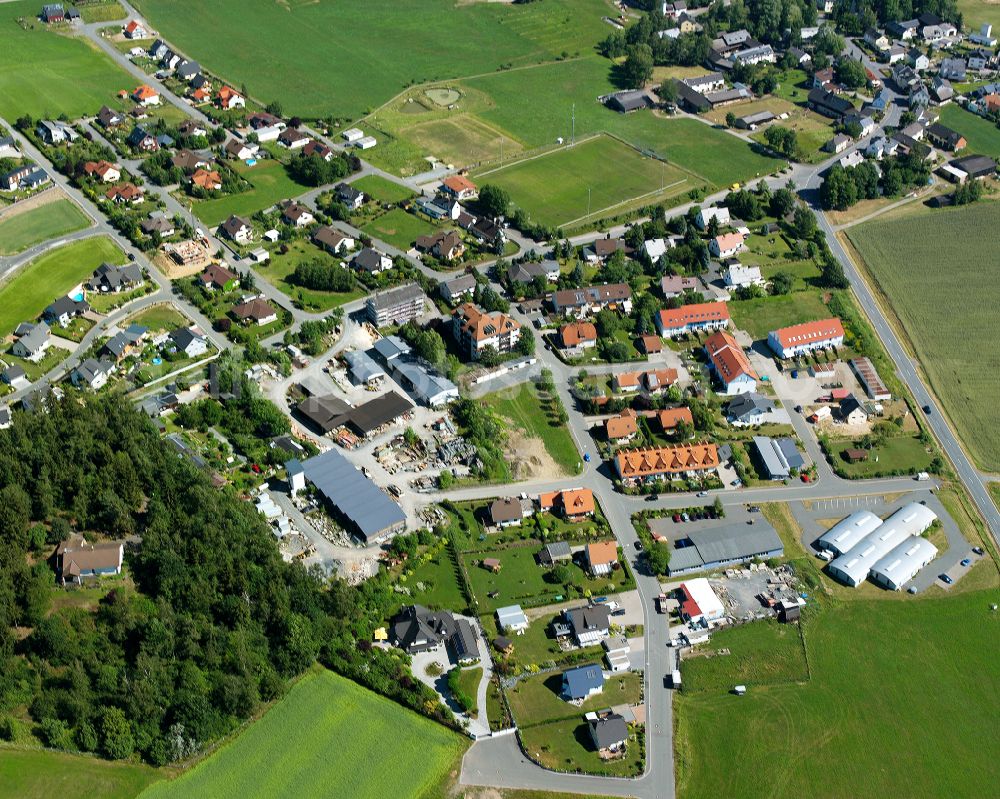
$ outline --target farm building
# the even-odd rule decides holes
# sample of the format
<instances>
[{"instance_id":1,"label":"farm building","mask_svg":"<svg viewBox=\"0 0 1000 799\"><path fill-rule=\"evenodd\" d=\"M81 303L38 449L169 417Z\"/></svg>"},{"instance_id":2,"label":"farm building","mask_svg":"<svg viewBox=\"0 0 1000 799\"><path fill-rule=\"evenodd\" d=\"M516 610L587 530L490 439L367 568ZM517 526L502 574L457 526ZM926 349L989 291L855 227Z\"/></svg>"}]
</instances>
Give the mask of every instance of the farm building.
<instances>
[{"instance_id":1,"label":"farm building","mask_svg":"<svg viewBox=\"0 0 1000 799\"><path fill-rule=\"evenodd\" d=\"M818 539L817 544L822 548L839 555L851 549L860 541L882 524L882 520L874 514L867 510L860 510L851 514L839 522Z\"/></svg>"},{"instance_id":2,"label":"farm building","mask_svg":"<svg viewBox=\"0 0 1000 799\"><path fill-rule=\"evenodd\" d=\"M876 580L875 569L879 568L878 582L889 587L889 582L898 587L914 575L902 579L904 572L928 553L925 547L915 551L909 546L900 549L901 544L911 545L937 518L933 511L919 503L909 503L897 511L828 565L828 572L834 577L852 587L859 585L871 574ZM905 561L900 565L896 564L896 558ZM891 553L895 556L883 562Z\"/></svg>"},{"instance_id":3,"label":"farm building","mask_svg":"<svg viewBox=\"0 0 1000 799\"><path fill-rule=\"evenodd\" d=\"M765 559L783 557L783 545L774 528L763 519L758 519L752 527L741 524L733 524L691 532L687 537L688 546L672 550L668 572L670 576L733 566L751 561L756 558Z\"/></svg>"},{"instance_id":4,"label":"farm building","mask_svg":"<svg viewBox=\"0 0 1000 799\"><path fill-rule=\"evenodd\" d=\"M863 356L849 361L849 365L856 374L869 397L873 400L878 401L890 400L892 396L878 374L869 358Z\"/></svg>"},{"instance_id":5,"label":"farm building","mask_svg":"<svg viewBox=\"0 0 1000 799\"><path fill-rule=\"evenodd\" d=\"M937 548L926 539L918 536L910 536L872 566L871 574L873 581L891 590L899 590L937 556Z\"/></svg>"},{"instance_id":6,"label":"farm building","mask_svg":"<svg viewBox=\"0 0 1000 799\"><path fill-rule=\"evenodd\" d=\"M725 609L706 578L697 578L681 584L679 591L681 596L680 609L681 617L687 621L697 624L721 620L725 617Z\"/></svg>"},{"instance_id":7,"label":"farm building","mask_svg":"<svg viewBox=\"0 0 1000 799\"><path fill-rule=\"evenodd\" d=\"M406 524L406 513L335 448L299 464L304 477L328 503L349 531L356 535L366 544L375 543L403 530Z\"/></svg>"}]
</instances>

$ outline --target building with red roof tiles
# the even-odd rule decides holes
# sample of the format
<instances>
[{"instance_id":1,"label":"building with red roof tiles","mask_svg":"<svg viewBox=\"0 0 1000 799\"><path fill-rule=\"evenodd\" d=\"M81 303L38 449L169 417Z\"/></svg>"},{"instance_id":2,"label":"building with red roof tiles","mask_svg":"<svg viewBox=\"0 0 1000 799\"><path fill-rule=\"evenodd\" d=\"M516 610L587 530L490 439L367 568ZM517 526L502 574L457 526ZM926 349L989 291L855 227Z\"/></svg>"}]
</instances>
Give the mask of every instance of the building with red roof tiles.
<instances>
[{"instance_id":1,"label":"building with red roof tiles","mask_svg":"<svg viewBox=\"0 0 1000 799\"><path fill-rule=\"evenodd\" d=\"M664 479L700 476L714 471L720 464L717 445L711 443L694 443L666 447L644 448L620 451L614 455L614 466L617 474L624 484L632 484Z\"/></svg>"},{"instance_id":2,"label":"building with red roof tiles","mask_svg":"<svg viewBox=\"0 0 1000 799\"><path fill-rule=\"evenodd\" d=\"M727 304L723 302L708 302L686 305L673 309L664 309L659 312L656 318L656 322L659 333L663 336L672 337L694 332L711 331L727 328L730 322L730 316Z\"/></svg>"},{"instance_id":3,"label":"building with red roof tiles","mask_svg":"<svg viewBox=\"0 0 1000 799\"><path fill-rule=\"evenodd\" d=\"M835 317L822 320L795 325L769 332L768 344L779 358L785 359L829 347L838 347L844 343L844 329L840 319Z\"/></svg>"},{"instance_id":4,"label":"building with red roof tiles","mask_svg":"<svg viewBox=\"0 0 1000 799\"><path fill-rule=\"evenodd\" d=\"M724 330L719 330L711 335L705 342L705 351L711 365L712 370L722 384L724 395L734 395L748 393L755 390L759 377L753 368L746 354L736 341L734 337Z\"/></svg>"}]
</instances>

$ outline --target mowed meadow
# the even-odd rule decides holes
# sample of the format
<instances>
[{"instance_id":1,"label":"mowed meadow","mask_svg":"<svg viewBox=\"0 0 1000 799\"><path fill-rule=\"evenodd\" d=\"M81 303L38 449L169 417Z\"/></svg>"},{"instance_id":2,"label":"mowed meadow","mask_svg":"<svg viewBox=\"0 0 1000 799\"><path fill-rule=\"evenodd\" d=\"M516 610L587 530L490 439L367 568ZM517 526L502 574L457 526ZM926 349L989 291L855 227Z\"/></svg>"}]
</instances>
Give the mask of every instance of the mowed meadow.
<instances>
[{"instance_id":1,"label":"mowed meadow","mask_svg":"<svg viewBox=\"0 0 1000 799\"><path fill-rule=\"evenodd\" d=\"M141 799L175 799L206 796L212 799L264 799L268 797L293 797L300 799L340 796L355 799L382 799L386 797L425 797L443 783L465 746L463 737L331 672L317 669L298 681L281 701L234 739L177 779L157 783L141 794Z\"/></svg>"},{"instance_id":2,"label":"mowed meadow","mask_svg":"<svg viewBox=\"0 0 1000 799\"><path fill-rule=\"evenodd\" d=\"M120 90L134 88L136 81L93 45L85 40L56 33L45 29L45 25L36 19L41 3L26 1L3 3L0 18L0 115L12 124L19 116L54 117L65 114L72 118L94 113ZM27 30L18 25L18 18L24 18Z\"/></svg>"},{"instance_id":3,"label":"mowed meadow","mask_svg":"<svg viewBox=\"0 0 1000 799\"><path fill-rule=\"evenodd\" d=\"M968 450L983 469L1000 471L1000 413L996 401L997 376L1000 372L1000 349L984 344L981 337L995 331L997 309L1000 305L1000 287L990 267L996 265L993 247L1000 224L1000 203L987 201L968 207L936 210L905 210L849 229L848 237L862 258L875 282L891 303L917 353L922 366Z\"/></svg>"},{"instance_id":4,"label":"mowed meadow","mask_svg":"<svg viewBox=\"0 0 1000 799\"><path fill-rule=\"evenodd\" d=\"M713 637L712 649L727 647L733 635L733 655L688 662L685 687L675 702L678 795L690 799L715 799L719 797L808 797L830 799L883 796L932 799L944 796L981 797L995 795L1000 773L1000 739L997 735L996 699L1000 686L1000 666L996 657L1000 641L1000 615L989 610L999 597L996 589L899 601L863 600L834 603L812 613L804 623L809 679L804 683L801 666L788 670L785 684L773 684L768 651L749 645L750 667L742 662L748 633L741 628L723 631ZM732 657L733 670L728 681L713 673L714 690L689 693L688 678L700 683L703 670L716 670ZM739 698L728 691L738 681L748 684L748 695Z\"/></svg>"},{"instance_id":5,"label":"mowed meadow","mask_svg":"<svg viewBox=\"0 0 1000 799\"><path fill-rule=\"evenodd\" d=\"M137 7L171 42L199 59L207 68L238 85L245 83L250 94L261 101L280 100L286 112L315 118L330 115L352 119L384 103L409 85L494 71L502 66L517 67L590 51L610 29L601 19L610 9L602 0L555 0L519 5L441 0L303 0L249 3L234 0L139 0Z\"/></svg>"}]
</instances>

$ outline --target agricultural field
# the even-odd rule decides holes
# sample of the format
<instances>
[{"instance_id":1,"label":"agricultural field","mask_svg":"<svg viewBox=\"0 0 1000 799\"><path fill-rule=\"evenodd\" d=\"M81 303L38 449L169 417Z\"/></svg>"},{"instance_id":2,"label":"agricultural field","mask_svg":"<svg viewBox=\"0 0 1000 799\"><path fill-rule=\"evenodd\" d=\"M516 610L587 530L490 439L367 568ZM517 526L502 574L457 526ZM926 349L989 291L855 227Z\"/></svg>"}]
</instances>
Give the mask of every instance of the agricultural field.
<instances>
[{"instance_id":1,"label":"agricultural field","mask_svg":"<svg viewBox=\"0 0 1000 799\"><path fill-rule=\"evenodd\" d=\"M215 226L224 221L232 214L248 217L256 212L272 206L282 199L292 198L307 192L310 187L297 183L287 173L283 164L276 160L268 159L249 167L242 163L236 163L233 168L252 185L251 189L239 194L229 195L214 199L195 201L193 205L194 212L206 225Z\"/></svg>"},{"instance_id":2,"label":"agricultural field","mask_svg":"<svg viewBox=\"0 0 1000 799\"><path fill-rule=\"evenodd\" d=\"M734 672L717 675L718 689L695 693L684 690L675 698L678 795L696 799L723 796L789 796L850 797L864 784L866 795L888 794L919 799L944 795L989 796L1000 775L1000 743L982 731L995 724L995 697L1000 678L1000 667L994 655L1000 645L1000 626L988 606L998 598L995 589L943 596L939 591L914 601L825 601L815 614L803 621L810 680L777 685L754 682L733 658ZM748 695L736 698L727 689L745 678ZM712 646L728 646L727 637L740 631L723 631L713 638Z\"/></svg>"},{"instance_id":3,"label":"agricultural field","mask_svg":"<svg viewBox=\"0 0 1000 799\"><path fill-rule=\"evenodd\" d=\"M847 235L865 263L879 290L888 300L914 348L931 383L969 451L982 468L992 471L1000 470L1000 414L993 399L996 375L1000 369L1000 353L994 348L982 346L968 331L993 329L1000 300L1000 286L983 271L982 254L968 243L988 239L1000 224L1000 205L992 201L962 208L889 215L851 228Z\"/></svg>"},{"instance_id":4,"label":"agricultural field","mask_svg":"<svg viewBox=\"0 0 1000 799\"><path fill-rule=\"evenodd\" d=\"M35 18L40 9L39 3L24 1L5 4L0 22L0 53L4 54L0 66L0 115L11 122L24 115L54 118L64 113L72 118L94 113L119 90L134 88L135 80L87 41L46 30ZM16 21L25 17L29 30L23 29Z\"/></svg>"},{"instance_id":5,"label":"agricultural field","mask_svg":"<svg viewBox=\"0 0 1000 799\"><path fill-rule=\"evenodd\" d=\"M1000 128L995 124L961 108L953 103L941 107L940 123L962 134L967 139L967 147L958 155L973 154L979 154L988 155L994 158L1000 158Z\"/></svg>"},{"instance_id":6,"label":"agricultural field","mask_svg":"<svg viewBox=\"0 0 1000 799\"><path fill-rule=\"evenodd\" d=\"M559 421L555 409L558 398L542 394L534 383L527 383L514 388L487 395L483 398L484 402L530 437L540 439L549 455L563 475L577 474L580 470L580 457L575 444L567 427Z\"/></svg>"},{"instance_id":7,"label":"agricultural field","mask_svg":"<svg viewBox=\"0 0 1000 799\"><path fill-rule=\"evenodd\" d=\"M403 251L407 251L413 247L417 237L434 234L439 229L428 221L408 212L398 208L394 208L362 226L361 230L371 237L385 242Z\"/></svg>"},{"instance_id":8,"label":"agricultural field","mask_svg":"<svg viewBox=\"0 0 1000 799\"><path fill-rule=\"evenodd\" d=\"M8 256L22 252L38 244L87 227L92 222L75 203L65 197L53 202L49 202L24 212L7 213L0 217L0 255Z\"/></svg>"},{"instance_id":9,"label":"agricultural field","mask_svg":"<svg viewBox=\"0 0 1000 799\"><path fill-rule=\"evenodd\" d=\"M176 797L202 796L217 799L247 799L266 796L327 797L334 785L338 794L363 799L390 796L423 797L439 785L466 744L458 735L330 671L314 671L299 681L284 698L238 736L176 780L155 784L143 793L140 799L172 799ZM392 768L386 767L385 741L394 741L391 754Z\"/></svg>"},{"instance_id":10,"label":"agricultural field","mask_svg":"<svg viewBox=\"0 0 1000 799\"><path fill-rule=\"evenodd\" d=\"M651 159L610 136L597 136L572 146L476 174L477 181L501 186L508 190L514 203L527 212L533 221L555 228L583 224L588 220L614 214L631 204L650 204L704 185L701 180L672 165Z\"/></svg>"},{"instance_id":11,"label":"agricultural field","mask_svg":"<svg viewBox=\"0 0 1000 799\"><path fill-rule=\"evenodd\" d=\"M57 796L67 799L134 799L146 786L163 777L164 773L147 766L107 761L98 758L79 756L52 751L22 750L2 748L0 752L0 799L46 799Z\"/></svg>"},{"instance_id":12,"label":"agricultural field","mask_svg":"<svg viewBox=\"0 0 1000 799\"><path fill-rule=\"evenodd\" d=\"M124 263L126 259L121 249L108 237L100 236L72 243L50 251L33 260L16 273L14 277L0 288L0 338L9 335L20 322L34 319L52 302L86 279L103 262L118 264Z\"/></svg>"},{"instance_id":13,"label":"agricultural field","mask_svg":"<svg viewBox=\"0 0 1000 799\"><path fill-rule=\"evenodd\" d=\"M592 52L594 45L608 33L602 18L609 10L601 0L550 0L535 4L468 3L456 4L450 0L342 0L335 2L242 3L237 0L218 0L207 7L198 0L142 0L136 4L147 19L172 42L201 61L207 68L239 86L244 80L251 96L264 102L280 98L286 113L309 117L335 116L353 119L381 105L410 85L495 71L501 67L521 67L567 55ZM216 33L235 17L242 22L222 38ZM257 69L246 71L246 53L255 52Z\"/></svg>"}]
</instances>

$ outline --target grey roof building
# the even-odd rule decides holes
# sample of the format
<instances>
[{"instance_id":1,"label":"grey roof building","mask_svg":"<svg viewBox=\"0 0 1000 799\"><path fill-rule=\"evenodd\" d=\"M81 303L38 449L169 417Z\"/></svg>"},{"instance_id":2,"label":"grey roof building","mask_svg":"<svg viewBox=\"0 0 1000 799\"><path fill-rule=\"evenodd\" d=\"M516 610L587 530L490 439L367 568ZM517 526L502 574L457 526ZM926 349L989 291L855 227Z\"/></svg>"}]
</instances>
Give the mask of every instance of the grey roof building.
<instances>
[{"instance_id":1,"label":"grey roof building","mask_svg":"<svg viewBox=\"0 0 1000 799\"><path fill-rule=\"evenodd\" d=\"M458 662L468 662L479 658L478 647L475 635L468 621L462 617L456 618L448 611L433 611L421 605L412 605L402 608L392 622L390 636L392 643L412 655L445 645Z\"/></svg>"},{"instance_id":2,"label":"grey roof building","mask_svg":"<svg viewBox=\"0 0 1000 799\"><path fill-rule=\"evenodd\" d=\"M734 524L703 530L698 530L688 534L689 546L672 550L668 571L670 576L700 571L721 568L747 562L757 558L765 559L784 556L783 545L775 529L762 518L757 518L754 525Z\"/></svg>"},{"instance_id":3,"label":"grey roof building","mask_svg":"<svg viewBox=\"0 0 1000 799\"><path fill-rule=\"evenodd\" d=\"M598 751L619 749L626 744L628 737L628 728L624 718L613 711L600 714L594 714L594 718L588 718L588 725L591 737L595 747Z\"/></svg>"},{"instance_id":4,"label":"grey roof building","mask_svg":"<svg viewBox=\"0 0 1000 799\"><path fill-rule=\"evenodd\" d=\"M763 416L774 411L776 406L774 402L765 396L755 392L750 392L736 397L727 405L727 417L729 421L741 424L753 424Z\"/></svg>"},{"instance_id":5,"label":"grey roof building","mask_svg":"<svg viewBox=\"0 0 1000 799\"><path fill-rule=\"evenodd\" d=\"M567 670L563 673L562 692L563 698L569 701L581 701L603 689L604 681L603 671L598 664L588 664Z\"/></svg>"},{"instance_id":6,"label":"grey roof building","mask_svg":"<svg viewBox=\"0 0 1000 799\"><path fill-rule=\"evenodd\" d=\"M778 439L762 436L753 436L753 443L758 456L769 479L774 480L782 480L791 476L791 470L801 468L804 464L804 460L798 450L794 440L787 438Z\"/></svg>"},{"instance_id":7,"label":"grey roof building","mask_svg":"<svg viewBox=\"0 0 1000 799\"><path fill-rule=\"evenodd\" d=\"M541 563L546 564L553 564L562 561L568 561L572 559L572 553L569 543L564 541L559 541L546 544L539 553L538 558Z\"/></svg>"},{"instance_id":8,"label":"grey roof building","mask_svg":"<svg viewBox=\"0 0 1000 799\"><path fill-rule=\"evenodd\" d=\"M379 364L364 351L348 351L343 354L344 359L347 363L352 377L358 384L364 384L386 377L386 372Z\"/></svg>"}]
</instances>

